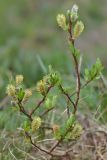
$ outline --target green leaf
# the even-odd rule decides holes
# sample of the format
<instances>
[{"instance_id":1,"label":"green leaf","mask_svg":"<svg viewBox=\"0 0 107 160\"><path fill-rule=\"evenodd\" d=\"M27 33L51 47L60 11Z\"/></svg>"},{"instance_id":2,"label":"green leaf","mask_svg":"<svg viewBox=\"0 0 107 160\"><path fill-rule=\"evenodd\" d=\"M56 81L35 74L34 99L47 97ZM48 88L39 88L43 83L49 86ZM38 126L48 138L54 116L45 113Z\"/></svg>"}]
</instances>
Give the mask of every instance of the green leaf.
<instances>
[{"instance_id":1,"label":"green leaf","mask_svg":"<svg viewBox=\"0 0 107 160\"><path fill-rule=\"evenodd\" d=\"M69 47L70 49L72 54L74 54L75 50L75 48L73 44L71 43L70 42Z\"/></svg>"},{"instance_id":2,"label":"green leaf","mask_svg":"<svg viewBox=\"0 0 107 160\"><path fill-rule=\"evenodd\" d=\"M30 124L30 122L28 121L24 121L23 126L23 127L25 131L29 131L31 129Z\"/></svg>"},{"instance_id":3,"label":"green leaf","mask_svg":"<svg viewBox=\"0 0 107 160\"><path fill-rule=\"evenodd\" d=\"M77 124L76 122L74 126L73 126L71 131L69 131L65 138L67 140L75 140L80 137L80 136L82 133L83 129L81 125L77 122Z\"/></svg>"},{"instance_id":4,"label":"green leaf","mask_svg":"<svg viewBox=\"0 0 107 160\"><path fill-rule=\"evenodd\" d=\"M17 95L19 100L23 100L25 93L23 89L21 87L20 90L19 90Z\"/></svg>"},{"instance_id":5,"label":"green leaf","mask_svg":"<svg viewBox=\"0 0 107 160\"><path fill-rule=\"evenodd\" d=\"M88 80L89 79L89 75L90 75L89 71L86 67L85 72L85 79Z\"/></svg>"},{"instance_id":6,"label":"green leaf","mask_svg":"<svg viewBox=\"0 0 107 160\"><path fill-rule=\"evenodd\" d=\"M75 50L74 54L76 57L77 58L81 57L80 56L80 51L79 50L75 48Z\"/></svg>"},{"instance_id":7,"label":"green leaf","mask_svg":"<svg viewBox=\"0 0 107 160\"><path fill-rule=\"evenodd\" d=\"M103 66L99 58L95 61L97 62L93 65L92 66L90 69L85 69L85 77L86 81L96 79L94 78L98 79L100 76L101 71L103 70Z\"/></svg>"},{"instance_id":8,"label":"green leaf","mask_svg":"<svg viewBox=\"0 0 107 160\"><path fill-rule=\"evenodd\" d=\"M69 46L69 47L71 51L72 55L73 55L77 58L79 58L80 54L80 51L74 47L74 46L71 42Z\"/></svg>"},{"instance_id":9,"label":"green leaf","mask_svg":"<svg viewBox=\"0 0 107 160\"><path fill-rule=\"evenodd\" d=\"M55 84L59 84L61 81L61 77L59 72L57 71L53 71L51 67L49 71L50 73L48 79L48 83L54 86Z\"/></svg>"},{"instance_id":10,"label":"green leaf","mask_svg":"<svg viewBox=\"0 0 107 160\"><path fill-rule=\"evenodd\" d=\"M76 119L75 115L71 115L69 119L67 120L66 127L68 130L71 126L72 128L72 125L75 123Z\"/></svg>"},{"instance_id":11,"label":"green leaf","mask_svg":"<svg viewBox=\"0 0 107 160\"><path fill-rule=\"evenodd\" d=\"M48 109L53 108L55 105L57 100L57 96L56 95L54 96L50 96L50 97L46 99L45 103L45 107Z\"/></svg>"},{"instance_id":12,"label":"green leaf","mask_svg":"<svg viewBox=\"0 0 107 160\"><path fill-rule=\"evenodd\" d=\"M76 121L76 119L75 115L71 115L69 119L67 121L62 127L61 129L61 133L62 137L64 137L66 133L70 128L71 130Z\"/></svg>"}]
</instances>

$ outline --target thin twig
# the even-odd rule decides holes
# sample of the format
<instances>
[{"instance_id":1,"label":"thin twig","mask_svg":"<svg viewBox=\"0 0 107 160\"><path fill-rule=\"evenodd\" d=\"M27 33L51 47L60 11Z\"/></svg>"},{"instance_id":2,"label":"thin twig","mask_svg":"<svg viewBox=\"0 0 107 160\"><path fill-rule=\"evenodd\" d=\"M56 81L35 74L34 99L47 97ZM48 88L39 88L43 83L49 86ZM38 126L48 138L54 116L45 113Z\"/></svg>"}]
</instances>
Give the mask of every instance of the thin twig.
<instances>
[{"instance_id":1,"label":"thin twig","mask_svg":"<svg viewBox=\"0 0 107 160\"><path fill-rule=\"evenodd\" d=\"M53 156L53 154L42 148L41 148L38 146L33 142L31 136L27 133L29 132L25 132L26 135L29 139L32 145L37 149L51 156Z\"/></svg>"},{"instance_id":2,"label":"thin twig","mask_svg":"<svg viewBox=\"0 0 107 160\"><path fill-rule=\"evenodd\" d=\"M66 92L62 86L63 85L59 85L59 87L64 95L66 96L69 101L70 101L74 108L74 110L76 110L76 106L74 102L72 100L68 93Z\"/></svg>"},{"instance_id":3,"label":"thin twig","mask_svg":"<svg viewBox=\"0 0 107 160\"><path fill-rule=\"evenodd\" d=\"M22 105L21 102L18 102L18 105L20 109L20 113L21 112L28 117L31 122L32 120L32 116L29 114L27 112Z\"/></svg>"},{"instance_id":4,"label":"thin twig","mask_svg":"<svg viewBox=\"0 0 107 160\"><path fill-rule=\"evenodd\" d=\"M32 116L34 113L41 105L45 100L47 96L47 95L53 86L49 86L47 90L47 92L45 96L40 100L35 108L31 111L30 115Z\"/></svg>"},{"instance_id":5,"label":"thin twig","mask_svg":"<svg viewBox=\"0 0 107 160\"><path fill-rule=\"evenodd\" d=\"M55 143L50 150L50 153L52 153L52 152L59 144L62 140L61 138L60 140Z\"/></svg>"},{"instance_id":6,"label":"thin twig","mask_svg":"<svg viewBox=\"0 0 107 160\"><path fill-rule=\"evenodd\" d=\"M41 114L40 117L43 117L44 116L49 112L55 108L53 107L49 109L48 109Z\"/></svg>"},{"instance_id":7,"label":"thin twig","mask_svg":"<svg viewBox=\"0 0 107 160\"><path fill-rule=\"evenodd\" d=\"M67 102L67 111L68 119L70 117L70 113L69 104L69 99Z\"/></svg>"},{"instance_id":8,"label":"thin twig","mask_svg":"<svg viewBox=\"0 0 107 160\"><path fill-rule=\"evenodd\" d=\"M74 53L72 53L75 65L75 69L77 76L77 82L76 89L77 93L76 91L77 95L75 102L74 114L75 114L77 110L77 106L79 101L80 93L81 86L80 77L79 66L77 58L75 55L75 53ZM68 28L69 36L69 40L72 44L74 47L75 48L74 39L73 40L72 31L72 22L70 16L69 19L69 30ZM75 52L75 50L74 48L74 52Z\"/></svg>"},{"instance_id":9,"label":"thin twig","mask_svg":"<svg viewBox=\"0 0 107 160\"><path fill-rule=\"evenodd\" d=\"M80 88L81 89L85 88L88 84L92 82L95 77L96 77L97 73L92 77L92 78L84 83ZM75 95L76 93L77 95L77 91L75 91L69 96L71 97Z\"/></svg>"}]
</instances>

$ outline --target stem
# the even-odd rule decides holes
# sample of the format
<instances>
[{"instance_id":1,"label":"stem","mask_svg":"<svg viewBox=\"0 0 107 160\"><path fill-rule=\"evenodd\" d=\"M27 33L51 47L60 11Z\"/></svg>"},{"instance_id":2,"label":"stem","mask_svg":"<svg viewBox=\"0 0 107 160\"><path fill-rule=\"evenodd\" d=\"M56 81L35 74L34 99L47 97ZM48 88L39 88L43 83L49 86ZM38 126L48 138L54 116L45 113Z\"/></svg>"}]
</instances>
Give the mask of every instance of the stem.
<instances>
[{"instance_id":1,"label":"stem","mask_svg":"<svg viewBox=\"0 0 107 160\"><path fill-rule=\"evenodd\" d=\"M27 133L29 132L25 132L26 136L30 139L31 144L37 149L51 156L53 156L53 154L52 154L46 150L42 148L41 148L38 146L33 142L31 136Z\"/></svg>"},{"instance_id":2,"label":"stem","mask_svg":"<svg viewBox=\"0 0 107 160\"><path fill-rule=\"evenodd\" d=\"M67 111L68 119L70 117L70 113L69 104L69 99L67 102Z\"/></svg>"},{"instance_id":3,"label":"stem","mask_svg":"<svg viewBox=\"0 0 107 160\"><path fill-rule=\"evenodd\" d=\"M55 150L56 147L62 142L64 138L67 134L69 131L72 131L70 130L74 128L70 128L73 126L70 126L66 131L64 135L62 136L60 140L59 140L54 144L50 150L50 154L53 150Z\"/></svg>"},{"instance_id":4,"label":"stem","mask_svg":"<svg viewBox=\"0 0 107 160\"><path fill-rule=\"evenodd\" d=\"M29 114L27 112L22 105L21 102L18 102L18 105L20 109L20 113L21 112L28 117L31 122L32 120L32 116Z\"/></svg>"},{"instance_id":5,"label":"stem","mask_svg":"<svg viewBox=\"0 0 107 160\"><path fill-rule=\"evenodd\" d=\"M89 83L91 83L96 76L96 74L94 77L84 83L80 88L81 89L85 88ZM71 97L76 94L77 94L77 91L75 91L69 96Z\"/></svg>"},{"instance_id":6,"label":"stem","mask_svg":"<svg viewBox=\"0 0 107 160\"><path fill-rule=\"evenodd\" d=\"M76 107L74 111L74 115L76 113L77 109L78 101L79 103L80 91L81 87L80 76L79 70L78 61L76 57L77 56L73 56L75 64L75 68L77 76L77 90L76 88L77 92L77 97L75 103Z\"/></svg>"},{"instance_id":7,"label":"stem","mask_svg":"<svg viewBox=\"0 0 107 160\"><path fill-rule=\"evenodd\" d=\"M51 150L50 148L50 153L52 153L52 152L59 144L62 140L62 139L58 141L52 146Z\"/></svg>"},{"instance_id":8,"label":"stem","mask_svg":"<svg viewBox=\"0 0 107 160\"><path fill-rule=\"evenodd\" d=\"M72 100L68 93L66 92L65 91L62 86L63 85L59 85L59 87L62 92L67 98L71 103L73 105L74 109L75 110L76 110L76 106L74 102Z\"/></svg>"},{"instance_id":9,"label":"stem","mask_svg":"<svg viewBox=\"0 0 107 160\"><path fill-rule=\"evenodd\" d=\"M76 87L77 85L76 89L77 93L76 91L77 95L77 99L76 97L74 112L73 111L74 115L76 113L79 100L80 94L81 85L80 78L80 74L78 61L76 55L75 57L75 53L73 53L72 53L75 65L75 69L77 77L77 83ZM72 34L72 23L69 15L69 29L68 30L69 34L70 38L69 36L69 41L71 42L75 49L75 47L74 40ZM75 50L73 51L75 52Z\"/></svg>"},{"instance_id":10,"label":"stem","mask_svg":"<svg viewBox=\"0 0 107 160\"><path fill-rule=\"evenodd\" d=\"M31 111L30 115L31 117L34 113L41 105L45 100L47 96L47 95L53 86L52 85L48 87L46 95L40 100L35 108Z\"/></svg>"},{"instance_id":11,"label":"stem","mask_svg":"<svg viewBox=\"0 0 107 160\"><path fill-rule=\"evenodd\" d=\"M77 96L75 102L75 103L72 101L68 93L66 93L61 85L59 86L64 95L67 97L74 107L73 115L74 114L76 114L78 104L80 96L81 85L80 78L80 74L78 61L76 55L75 57L75 53L72 53L75 65L75 69L77 77L77 79L76 92ZM71 42L74 47L75 47L74 44L74 40L72 34L72 24L70 16L69 17L69 26L68 30L69 34L69 41ZM51 153L57 146L58 146L61 141L63 141L64 138L69 131L68 129L65 134L60 140L56 142L50 150Z\"/></svg>"},{"instance_id":12,"label":"stem","mask_svg":"<svg viewBox=\"0 0 107 160\"><path fill-rule=\"evenodd\" d=\"M55 108L53 107L49 109L48 109L41 114L40 117L43 117L44 116L49 112Z\"/></svg>"}]
</instances>

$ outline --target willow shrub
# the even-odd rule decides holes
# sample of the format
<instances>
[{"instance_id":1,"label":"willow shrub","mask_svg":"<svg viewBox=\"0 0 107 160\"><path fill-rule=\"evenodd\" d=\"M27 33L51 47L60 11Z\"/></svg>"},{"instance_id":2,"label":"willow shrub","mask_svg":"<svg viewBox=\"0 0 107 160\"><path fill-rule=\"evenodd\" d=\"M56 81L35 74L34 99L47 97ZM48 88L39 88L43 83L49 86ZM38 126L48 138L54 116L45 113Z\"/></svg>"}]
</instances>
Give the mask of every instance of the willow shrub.
<instances>
[{"instance_id":1,"label":"willow shrub","mask_svg":"<svg viewBox=\"0 0 107 160\"><path fill-rule=\"evenodd\" d=\"M24 135L28 141L28 144L31 144L35 148L52 157L56 156L57 147L63 143L68 143L72 141L78 141L78 139L81 135L83 133L83 129L81 125L77 119L78 104L80 99L81 89L83 89L92 81L99 78L103 67L99 59L96 60L95 64L88 68L84 69L84 84L81 83L81 77L80 66L79 61L81 53L76 47L75 42L82 33L84 29L84 24L80 19L78 13L78 5L73 5L72 9L68 10L66 14L58 14L57 18L57 22L60 28L66 32L67 32L69 36L68 43L74 65L75 73L76 77L75 90L68 91L64 86L62 80L61 76L59 72L54 70L50 65L49 68L49 73L42 78L36 85L36 90L41 98L41 99L29 112L25 106L28 102L31 97L35 92L30 89L25 89L23 81L24 79L23 75L17 75L14 80L13 78L7 87L7 93L11 98L11 102L12 106L27 117L27 120L23 122L22 129L21 131ZM47 121L48 115L55 110L61 111L58 115L55 111L55 119L59 119L62 114L62 106L58 106L58 97L60 96L62 101L66 98L65 108L63 112L67 113L63 120L64 123L53 122ZM42 146L38 142L40 139L44 141L48 137L53 140L54 143L48 141L48 145ZM62 153L67 155L67 150ZM52 91L56 89L55 93ZM42 136L39 135L43 132ZM57 155L58 157L62 155ZM61 110L58 109L61 107Z\"/></svg>"}]
</instances>

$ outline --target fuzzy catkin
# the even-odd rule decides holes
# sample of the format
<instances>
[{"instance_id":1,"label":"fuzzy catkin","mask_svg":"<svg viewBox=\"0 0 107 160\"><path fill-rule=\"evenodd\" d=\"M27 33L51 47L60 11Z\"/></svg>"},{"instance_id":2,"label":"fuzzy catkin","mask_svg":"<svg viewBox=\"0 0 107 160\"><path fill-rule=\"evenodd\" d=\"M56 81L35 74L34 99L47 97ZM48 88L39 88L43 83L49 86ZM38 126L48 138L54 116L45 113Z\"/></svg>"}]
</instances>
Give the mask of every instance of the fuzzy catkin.
<instances>
[{"instance_id":1,"label":"fuzzy catkin","mask_svg":"<svg viewBox=\"0 0 107 160\"><path fill-rule=\"evenodd\" d=\"M34 117L34 118L31 124L32 131L34 132L38 129L40 128L42 122L40 117Z\"/></svg>"}]
</instances>

